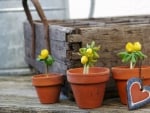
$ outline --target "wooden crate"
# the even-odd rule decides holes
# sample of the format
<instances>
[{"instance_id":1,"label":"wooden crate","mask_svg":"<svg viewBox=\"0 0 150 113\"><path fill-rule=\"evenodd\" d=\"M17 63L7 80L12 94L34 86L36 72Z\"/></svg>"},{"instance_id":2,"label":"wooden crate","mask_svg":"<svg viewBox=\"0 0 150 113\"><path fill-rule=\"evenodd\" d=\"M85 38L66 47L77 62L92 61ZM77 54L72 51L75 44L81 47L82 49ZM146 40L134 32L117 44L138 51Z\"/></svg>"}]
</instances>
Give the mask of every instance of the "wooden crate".
<instances>
[{"instance_id":1,"label":"wooden crate","mask_svg":"<svg viewBox=\"0 0 150 113\"><path fill-rule=\"evenodd\" d=\"M113 66L122 65L121 60L117 57L117 53L121 50L125 49L124 48L125 43L129 41L139 41L142 43L143 47L143 52L148 55L148 58L142 63L146 64L150 64L150 48L148 48L148 45L150 45L150 24L137 24L119 25L115 24L117 25L98 26L95 24L89 22L87 23L84 21L71 21L67 22L64 21L61 25L61 23L52 25L52 23L49 27L49 32L51 47L51 53L54 57L56 61L49 71L55 72L62 73L66 76L66 70L70 68L78 67L82 66L80 62L80 57L78 53L79 48L85 46L87 42L88 43L90 43L93 39L96 43L101 45L101 49L99 53L100 54L100 58L98 61L97 66L105 66L110 68ZM44 72L44 65L41 63L32 58L31 49L32 42L31 39L31 29L29 23L26 22L24 25L25 41L25 58L28 64L29 64L37 70L42 73ZM36 32L36 56L39 54L40 50L46 47L45 44L43 26L40 22L35 24ZM111 80L107 88L108 93L109 92L116 90L115 85L112 79ZM111 95L116 95L112 93L111 93ZM64 89L67 90L69 89Z\"/></svg>"},{"instance_id":2,"label":"wooden crate","mask_svg":"<svg viewBox=\"0 0 150 113\"><path fill-rule=\"evenodd\" d=\"M149 49L150 41L150 23L149 25L150 20L150 16L132 16L128 17L120 17L104 18L92 19L70 20L62 20L48 21L50 48L52 56L55 58L55 62L53 66L49 68L49 71L54 72L61 73L66 75L66 70L70 68L81 67L80 58L78 54L78 50L82 47L94 40L97 44L101 45L101 49L99 53L100 57L96 65L99 66L103 66L111 68L112 66L123 65L120 59L118 58L117 53L124 49L125 44L129 41L140 41L143 46L143 52L149 57L142 63L149 65L150 61L150 47ZM24 25L25 50L25 59L27 63L41 73L44 73L44 66L41 62L37 62L35 58L32 55L32 30L30 24L27 22L25 22ZM35 33L36 38L35 43L35 56L37 56L41 50L41 49L46 48L46 43L44 27L43 23L39 21L34 21ZM105 97L113 97L117 96L116 87L112 76L107 86ZM66 79L64 86L63 91L69 98L73 97L70 89Z\"/></svg>"}]
</instances>

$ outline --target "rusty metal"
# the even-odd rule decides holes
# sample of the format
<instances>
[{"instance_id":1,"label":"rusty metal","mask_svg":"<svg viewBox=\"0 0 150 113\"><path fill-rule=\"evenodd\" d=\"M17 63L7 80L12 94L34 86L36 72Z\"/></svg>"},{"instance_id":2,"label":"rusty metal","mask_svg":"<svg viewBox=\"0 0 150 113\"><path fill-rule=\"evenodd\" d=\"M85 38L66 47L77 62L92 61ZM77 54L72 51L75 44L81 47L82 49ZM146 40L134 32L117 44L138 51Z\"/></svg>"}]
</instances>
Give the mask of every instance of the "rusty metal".
<instances>
[{"instance_id":1,"label":"rusty metal","mask_svg":"<svg viewBox=\"0 0 150 113\"><path fill-rule=\"evenodd\" d=\"M46 47L49 51L50 53L50 47L49 32L49 27L48 29L49 24L46 17L40 4L38 0L31 0L31 1L36 9L37 12L44 26L44 33L45 31L44 35L45 34L44 38L45 36L46 46ZM32 57L35 58L35 48L36 50L35 46L36 42L35 44L36 39L35 32L35 23L33 19L32 20L32 16L29 9L27 2L27 0L22 0L22 4L24 8L25 13L30 24L32 29Z\"/></svg>"}]
</instances>

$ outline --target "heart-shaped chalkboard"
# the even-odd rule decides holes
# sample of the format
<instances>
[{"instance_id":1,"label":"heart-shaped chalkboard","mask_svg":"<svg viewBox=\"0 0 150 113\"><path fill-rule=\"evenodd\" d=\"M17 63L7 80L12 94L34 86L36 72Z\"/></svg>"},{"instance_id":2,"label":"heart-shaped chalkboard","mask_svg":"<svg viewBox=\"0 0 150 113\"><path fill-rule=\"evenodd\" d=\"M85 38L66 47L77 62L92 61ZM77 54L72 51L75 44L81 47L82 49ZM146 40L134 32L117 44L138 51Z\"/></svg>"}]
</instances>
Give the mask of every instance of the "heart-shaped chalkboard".
<instances>
[{"instance_id":1,"label":"heart-shaped chalkboard","mask_svg":"<svg viewBox=\"0 0 150 113\"><path fill-rule=\"evenodd\" d=\"M127 83L127 92L128 106L129 110L132 110L137 109L149 103L150 103L150 86L142 86L142 80L138 78L132 78L128 80Z\"/></svg>"}]
</instances>

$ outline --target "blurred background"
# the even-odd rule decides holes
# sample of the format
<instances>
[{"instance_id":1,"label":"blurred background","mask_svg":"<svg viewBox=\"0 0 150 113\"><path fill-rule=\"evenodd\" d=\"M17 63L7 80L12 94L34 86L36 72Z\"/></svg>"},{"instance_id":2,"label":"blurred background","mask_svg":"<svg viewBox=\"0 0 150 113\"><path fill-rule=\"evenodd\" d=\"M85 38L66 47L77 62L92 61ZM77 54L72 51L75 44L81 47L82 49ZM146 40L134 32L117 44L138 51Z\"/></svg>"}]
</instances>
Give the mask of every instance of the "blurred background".
<instances>
[{"instance_id":1,"label":"blurred background","mask_svg":"<svg viewBox=\"0 0 150 113\"><path fill-rule=\"evenodd\" d=\"M150 13L150 1L148 0L68 0L69 2L69 7L70 15L69 13L70 18L86 18L88 17L90 8L91 2L93 2L95 3L94 7L94 12L93 17L102 17L119 16L123 16L138 15L142 15L144 14L149 15Z\"/></svg>"},{"instance_id":2,"label":"blurred background","mask_svg":"<svg viewBox=\"0 0 150 113\"><path fill-rule=\"evenodd\" d=\"M93 17L96 18L105 17L120 16L141 15L149 15L150 13L150 1L148 0L39 0L45 13L47 18L50 19L66 19L89 18ZM0 75L7 75L22 74L26 74L31 73L31 72L24 60L24 43L23 26L23 22L26 21L26 17L22 5L22 1L20 0L0 0ZM31 11L34 19L39 19L38 14L37 16L36 11L32 4L30 0L28 0L30 8Z\"/></svg>"}]
</instances>

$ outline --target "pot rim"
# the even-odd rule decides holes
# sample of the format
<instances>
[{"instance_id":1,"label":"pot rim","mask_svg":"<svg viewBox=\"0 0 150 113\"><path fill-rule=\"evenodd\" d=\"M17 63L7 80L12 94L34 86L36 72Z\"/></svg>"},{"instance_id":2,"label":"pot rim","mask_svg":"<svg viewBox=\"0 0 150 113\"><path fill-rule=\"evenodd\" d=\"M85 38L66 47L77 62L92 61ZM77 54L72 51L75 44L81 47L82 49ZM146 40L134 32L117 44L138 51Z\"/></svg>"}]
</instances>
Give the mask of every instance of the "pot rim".
<instances>
[{"instance_id":1,"label":"pot rim","mask_svg":"<svg viewBox=\"0 0 150 113\"><path fill-rule=\"evenodd\" d=\"M49 73L47 77L45 74L34 75L32 78L32 84L35 86L48 86L62 84L63 82L63 75L62 74L54 73Z\"/></svg>"},{"instance_id":2,"label":"pot rim","mask_svg":"<svg viewBox=\"0 0 150 113\"><path fill-rule=\"evenodd\" d=\"M101 67L93 67L90 69L94 69L94 68L102 70L100 71L105 71L103 72L98 71L100 72L98 73L90 73L86 75L81 72L82 69L83 71L83 68L76 68L67 70L67 79L70 83L77 84L89 84L98 83L105 82L109 80L109 72L110 72L109 68ZM80 70L80 72L76 73L72 73L71 71L75 72L74 71L76 70Z\"/></svg>"},{"instance_id":3,"label":"pot rim","mask_svg":"<svg viewBox=\"0 0 150 113\"><path fill-rule=\"evenodd\" d=\"M126 66L115 66L117 67L112 67L111 69L112 75L115 80L128 80L130 78L135 77L139 78L140 76L140 69L138 67L136 68L131 69ZM142 65L141 72L141 77L143 77L145 79L149 79L150 77L148 73L150 73L150 66L146 65L144 65L143 67Z\"/></svg>"},{"instance_id":4,"label":"pot rim","mask_svg":"<svg viewBox=\"0 0 150 113\"><path fill-rule=\"evenodd\" d=\"M42 79L43 78L44 79L45 77L48 77L49 78L57 77L57 76L63 76L63 74L59 74L59 73L48 73L47 75L44 73L43 74L36 74L36 75L32 76L32 79L38 79L39 78ZM47 76L48 75L48 76Z\"/></svg>"},{"instance_id":5,"label":"pot rim","mask_svg":"<svg viewBox=\"0 0 150 113\"><path fill-rule=\"evenodd\" d=\"M83 67L79 67L81 68L72 68L67 70L67 76L69 74L73 75L77 75L81 76L79 75L88 76L92 76L93 78L94 74L96 77L98 72L94 72L89 72L89 74L85 74L87 75L83 74ZM110 72L110 69L106 67L90 67L90 69L98 69L96 70L100 69L102 71L99 71L100 74L101 72L101 75L104 75ZM76 70L80 71L81 72L76 72Z\"/></svg>"},{"instance_id":6,"label":"pot rim","mask_svg":"<svg viewBox=\"0 0 150 113\"><path fill-rule=\"evenodd\" d=\"M112 67L111 70L116 70L114 69L121 70L128 70L129 68L129 66L114 66L116 67ZM142 65L141 68L144 69L150 68L150 66L148 65ZM138 70L139 68L140 67L136 67L132 69L130 70Z\"/></svg>"}]
</instances>

